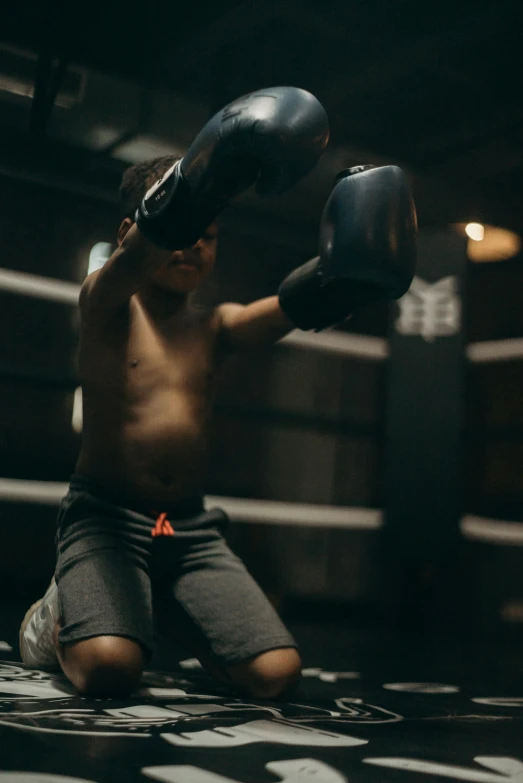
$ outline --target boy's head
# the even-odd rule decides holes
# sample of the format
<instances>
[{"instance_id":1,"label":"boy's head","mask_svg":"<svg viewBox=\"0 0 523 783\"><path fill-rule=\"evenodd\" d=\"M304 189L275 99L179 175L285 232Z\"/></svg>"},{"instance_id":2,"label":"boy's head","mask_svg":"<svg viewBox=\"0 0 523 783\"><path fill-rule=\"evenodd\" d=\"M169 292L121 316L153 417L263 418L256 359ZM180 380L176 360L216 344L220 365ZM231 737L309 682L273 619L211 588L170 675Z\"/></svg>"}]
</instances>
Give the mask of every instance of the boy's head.
<instances>
[{"instance_id":1,"label":"boy's head","mask_svg":"<svg viewBox=\"0 0 523 783\"><path fill-rule=\"evenodd\" d=\"M155 284L178 293L188 293L198 287L213 268L216 256L217 234L217 225L213 223L193 247L177 251L159 250L155 251L165 255L165 262L155 273L152 279ZM124 173L119 191L122 220L118 233L118 244L121 244L128 230L135 222L134 216L138 207L146 193L180 157L167 155L129 167Z\"/></svg>"}]
</instances>

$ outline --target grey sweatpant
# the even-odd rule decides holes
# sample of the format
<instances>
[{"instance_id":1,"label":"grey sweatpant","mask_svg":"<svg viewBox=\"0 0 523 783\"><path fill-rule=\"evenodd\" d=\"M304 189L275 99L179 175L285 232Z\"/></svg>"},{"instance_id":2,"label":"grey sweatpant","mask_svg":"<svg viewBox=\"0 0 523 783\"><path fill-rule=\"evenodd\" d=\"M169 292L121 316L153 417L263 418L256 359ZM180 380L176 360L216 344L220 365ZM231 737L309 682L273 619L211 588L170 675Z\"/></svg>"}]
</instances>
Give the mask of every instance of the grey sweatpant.
<instances>
[{"instance_id":1,"label":"grey sweatpant","mask_svg":"<svg viewBox=\"0 0 523 783\"><path fill-rule=\"evenodd\" d=\"M240 560L229 548L222 534L229 522L225 512L217 508L206 511L201 500L154 512L127 498L116 499L87 475L73 474L68 492L61 504L58 518L56 579L58 587L61 619L60 643L65 644L101 635L118 635L138 641L149 657L154 649L155 629L174 640L179 635L182 646L190 640L222 667L251 658L270 649L296 647L296 643L263 593Z\"/></svg>"}]
</instances>

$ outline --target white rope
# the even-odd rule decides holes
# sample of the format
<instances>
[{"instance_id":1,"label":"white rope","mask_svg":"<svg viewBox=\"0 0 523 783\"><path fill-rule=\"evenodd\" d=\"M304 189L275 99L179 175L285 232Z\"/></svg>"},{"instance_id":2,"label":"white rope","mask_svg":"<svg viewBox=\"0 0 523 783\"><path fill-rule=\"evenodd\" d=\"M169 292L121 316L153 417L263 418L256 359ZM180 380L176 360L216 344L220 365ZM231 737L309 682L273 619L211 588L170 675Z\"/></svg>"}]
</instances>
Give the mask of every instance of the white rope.
<instances>
[{"instance_id":1,"label":"white rope","mask_svg":"<svg viewBox=\"0 0 523 783\"><path fill-rule=\"evenodd\" d=\"M503 340L491 341L487 341L469 344L466 350L467 358L474 363L485 363L523 359L523 338L508 338Z\"/></svg>"},{"instance_id":2,"label":"white rope","mask_svg":"<svg viewBox=\"0 0 523 783\"><path fill-rule=\"evenodd\" d=\"M275 525L284 524L293 526L323 528L327 527L360 530L377 530L383 526L383 512L377 509L331 506L215 496L206 496L206 507L218 505L224 509L232 521ZM0 502L14 502L56 506L68 491L69 483L33 481L0 478ZM463 536L469 540L482 541L489 544L523 546L523 523L492 519L471 515L465 515L460 522L460 529Z\"/></svg>"},{"instance_id":3,"label":"white rope","mask_svg":"<svg viewBox=\"0 0 523 783\"><path fill-rule=\"evenodd\" d=\"M320 350L325 353L330 353L358 358L378 360L384 360L388 358L390 353L387 339L328 330L316 333L312 333L295 330L281 340L279 344L288 344L300 348L305 348L313 350Z\"/></svg>"},{"instance_id":4,"label":"white rope","mask_svg":"<svg viewBox=\"0 0 523 783\"><path fill-rule=\"evenodd\" d=\"M0 501L27 503L35 503L43 505L58 505L61 500L67 492L68 484L59 482L54 482L46 481L42 482L0 478Z\"/></svg>"},{"instance_id":5,"label":"white rope","mask_svg":"<svg viewBox=\"0 0 523 783\"><path fill-rule=\"evenodd\" d=\"M283 524L310 527L330 527L366 530L380 528L382 524L382 513L378 510L363 508L354 508L235 498L208 495L205 499L207 507L217 505L224 509L232 521L267 524ZM0 478L0 501L57 506L68 490L68 483L32 481Z\"/></svg>"},{"instance_id":6,"label":"white rope","mask_svg":"<svg viewBox=\"0 0 523 783\"><path fill-rule=\"evenodd\" d=\"M50 300L77 305L81 285L68 282L21 272L0 268L0 289L12 293L19 294L35 298Z\"/></svg>"},{"instance_id":7,"label":"white rope","mask_svg":"<svg viewBox=\"0 0 523 783\"><path fill-rule=\"evenodd\" d=\"M232 521L268 524L285 524L306 527L320 527L343 528L371 530L379 529L382 525L382 515L381 511L374 509L351 507L343 507L261 500L212 496L206 496L207 504L222 506Z\"/></svg>"},{"instance_id":8,"label":"white rope","mask_svg":"<svg viewBox=\"0 0 523 783\"><path fill-rule=\"evenodd\" d=\"M460 525L461 532L464 537L471 540L480 541L491 544L517 546L523 546L523 523L484 518L472 515L467 515L461 520Z\"/></svg>"}]
</instances>

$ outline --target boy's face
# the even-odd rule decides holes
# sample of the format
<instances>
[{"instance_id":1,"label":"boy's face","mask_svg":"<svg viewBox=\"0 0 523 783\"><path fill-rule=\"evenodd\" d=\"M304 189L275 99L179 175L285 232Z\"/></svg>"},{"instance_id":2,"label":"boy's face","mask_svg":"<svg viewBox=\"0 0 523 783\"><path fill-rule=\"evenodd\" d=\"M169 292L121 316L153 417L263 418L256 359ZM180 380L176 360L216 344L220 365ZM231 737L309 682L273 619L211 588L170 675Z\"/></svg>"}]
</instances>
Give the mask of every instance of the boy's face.
<instances>
[{"instance_id":1,"label":"boy's face","mask_svg":"<svg viewBox=\"0 0 523 783\"><path fill-rule=\"evenodd\" d=\"M164 262L151 277L151 282L156 286L174 293L189 293L198 288L213 269L216 257L218 227L216 222L213 222L194 246L173 252L156 248L151 249L157 259L160 255L166 258ZM130 218L126 218L120 226L118 241L120 245L133 222Z\"/></svg>"},{"instance_id":2,"label":"boy's face","mask_svg":"<svg viewBox=\"0 0 523 783\"><path fill-rule=\"evenodd\" d=\"M172 252L166 251L166 262L152 275L152 282L162 288L177 293L188 293L197 289L213 269L216 257L218 225L214 222L208 228L196 244L189 248Z\"/></svg>"}]
</instances>

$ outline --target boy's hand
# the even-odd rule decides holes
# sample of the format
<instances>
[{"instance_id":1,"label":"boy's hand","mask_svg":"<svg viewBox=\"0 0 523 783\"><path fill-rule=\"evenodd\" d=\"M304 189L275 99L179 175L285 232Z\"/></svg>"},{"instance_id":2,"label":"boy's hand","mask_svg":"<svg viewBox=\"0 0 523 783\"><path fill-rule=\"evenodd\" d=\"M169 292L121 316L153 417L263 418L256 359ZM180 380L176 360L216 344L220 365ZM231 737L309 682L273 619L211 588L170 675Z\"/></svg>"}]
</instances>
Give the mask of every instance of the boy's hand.
<instances>
[{"instance_id":1,"label":"boy's hand","mask_svg":"<svg viewBox=\"0 0 523 783\"><path fill-rule=\"evenodd\" d=\"M378 168L360 166L341 174L324 210L321 223L319 247L320 255L294 270L279 287L279 304L290 320L299 328L320 330L340 322L349 316L358 308L382 299L397 299L404 295L412 282L415 267L417 222L415 208L410 189L402 170L394 165Z\"/></svg>"},{"instance_id":2,"label":"boy's hand","mask_svg":"<svg viewBox=\"0 0 523 783\"><path fill-rule=\"evenodd\" d=\"M312 169L326 148L329 134L328 121L324 109L314 96L303 90L291 87L277 87L251 93L235 101L216 114L203 128L185 155L149 190L136 213L136 223L143 235L156 245L171 250L193 246L230 200L255 183L259 195L279 194L289 188Z\"/></svg>"}]
</instances>

